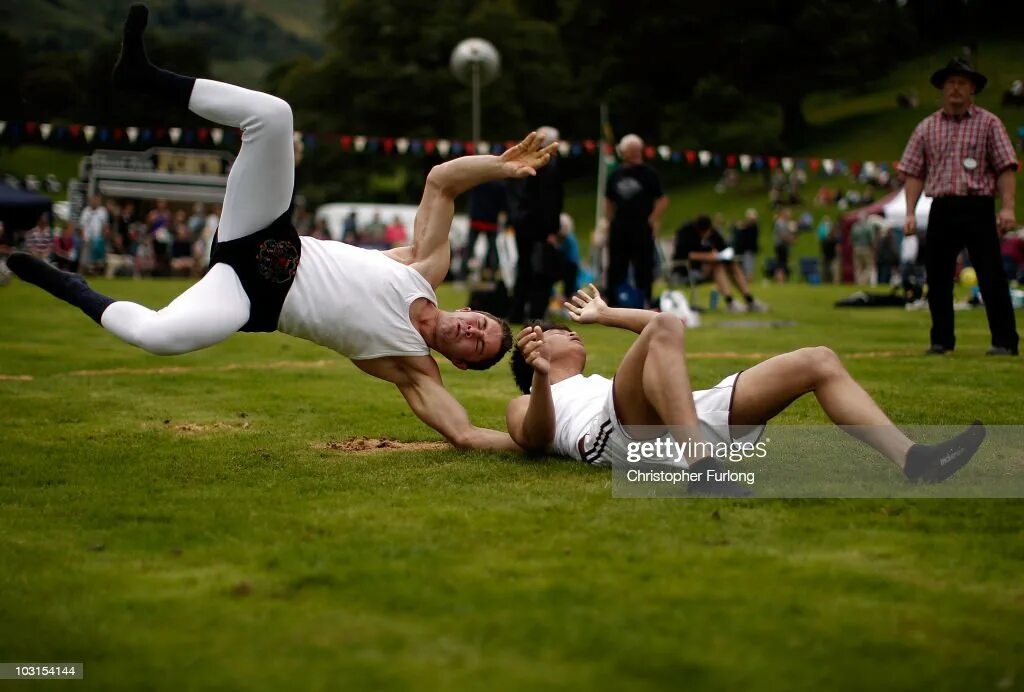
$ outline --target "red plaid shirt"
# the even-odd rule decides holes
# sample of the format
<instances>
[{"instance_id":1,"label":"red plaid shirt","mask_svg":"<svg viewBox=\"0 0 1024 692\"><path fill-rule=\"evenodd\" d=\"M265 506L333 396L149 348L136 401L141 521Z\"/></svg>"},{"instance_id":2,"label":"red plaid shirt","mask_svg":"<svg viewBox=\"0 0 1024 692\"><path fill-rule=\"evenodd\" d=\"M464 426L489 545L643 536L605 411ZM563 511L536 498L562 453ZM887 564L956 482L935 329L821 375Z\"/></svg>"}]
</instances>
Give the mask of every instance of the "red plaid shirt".
<instances>
[{"instance_id":1,"label":"red plaid shirt","mask_svg":"<svg viewBox=\"0 0 1024 692\"><path fill-rule=\"evenodd\" d=\"M917 126L908 143L897 169L908 176L925 179L924 193L931 197L958 196L995 196L997 176L1007 169L1019 170L1019 165L1012 145L1001 120L986 110L972 104L963 116L955 117L941 110L926 118ZM964 166L965 159L972 159L978 164L972 170Z\"/></svg>"}]
</instances>

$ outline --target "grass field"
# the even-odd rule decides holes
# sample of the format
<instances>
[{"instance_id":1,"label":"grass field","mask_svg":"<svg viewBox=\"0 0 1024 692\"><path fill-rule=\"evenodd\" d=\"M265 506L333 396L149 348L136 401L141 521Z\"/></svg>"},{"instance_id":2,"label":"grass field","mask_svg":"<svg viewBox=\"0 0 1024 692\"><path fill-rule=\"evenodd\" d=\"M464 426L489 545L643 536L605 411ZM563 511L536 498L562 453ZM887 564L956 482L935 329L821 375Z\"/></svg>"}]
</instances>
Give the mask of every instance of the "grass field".
<instances>
[{"instance_id":1,"label":"grass field","mask_svg":"<svg viewBox=\"0 0 1024 692\"><path fill-rule=\"evenodd\" d=\"M85 662L87 689L491 689L1008 690L1024 688L1024 503L1018 500L613 500L610 474L572 462L450 450L354 456L325 448L328 443L360 435L429 442L440 438L407 412L397 392L322 348L280 335L241 335L204 352L169 359L150 356L117 342L76 311L17 281L0 291L0 406L4 412L0 465L0 660ZM959 352L949 358L925 359L927 313L882 310L838 312L829 305L848 288L760 286L775 319L794 319L799 326L770 330L725 329L719 316L688 336L694 384L701 388L765 355L811 344L829 344L898 422L909 424L1021 423L1019 361L985 359L988 337L983 315L958 313ZM499 426L514 387L504 365L486 373L461 373L443 364L445 380L480 425ZM183 281L96 282L101 290L158 307L182 290ZM610 374L631 337L625 333L589 327L590 371ZM780 417L782 423L824 423L813 401L805 398ZM865 452L864 474L887 473L885 461ZM442 304L454 308L465 296L445 289Z\"/></svg>"}]
</instances>

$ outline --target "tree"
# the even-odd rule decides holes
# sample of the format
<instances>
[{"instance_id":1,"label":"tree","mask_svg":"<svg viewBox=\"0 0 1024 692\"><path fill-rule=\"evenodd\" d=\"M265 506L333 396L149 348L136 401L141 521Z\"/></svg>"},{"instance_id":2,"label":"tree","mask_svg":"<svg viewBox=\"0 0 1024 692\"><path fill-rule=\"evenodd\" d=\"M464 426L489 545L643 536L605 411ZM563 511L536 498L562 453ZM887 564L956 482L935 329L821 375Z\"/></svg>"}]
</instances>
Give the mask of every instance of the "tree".
<instances>
[{"instance_id":1,"label":"tree","mask_svg":"<svg viewBox=\"0 0 1024 692\"><path fill-rule=\"evenodd\" d=\"M861 85L884 74L907 49L907 38L915 35L903 12L894 3L863 0L736 0L719 4L720 11L728 11L733 21L723 21L722 43L718 55L723 75L747 93L777 104L782 112L782 139L789 143L796 142L808 127L803 111L803 100L807 95L820 90Z\"/></svg>"}]
</instances>

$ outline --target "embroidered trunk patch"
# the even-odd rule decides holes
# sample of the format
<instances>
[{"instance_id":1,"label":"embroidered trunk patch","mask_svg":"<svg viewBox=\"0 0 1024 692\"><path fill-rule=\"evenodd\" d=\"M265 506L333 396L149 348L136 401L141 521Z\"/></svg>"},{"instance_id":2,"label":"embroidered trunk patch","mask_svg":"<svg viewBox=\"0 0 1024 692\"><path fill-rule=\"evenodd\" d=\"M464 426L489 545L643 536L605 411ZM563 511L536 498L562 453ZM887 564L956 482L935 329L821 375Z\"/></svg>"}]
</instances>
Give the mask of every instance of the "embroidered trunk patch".
<instances>
[{"instance_id":1,"label":"embroidered trunk patch","mask_svg":"<svg viewBox=\"0 0 1024 692\"><path fill-rule=\"evenodd\" d=\"M287 241L269 239L260 243L257 254L257 266L259 274L266 279L275 283L283 283L293 279L297 270L299 255L298 251L293 244Z\"/></svg>"}]
</instances>

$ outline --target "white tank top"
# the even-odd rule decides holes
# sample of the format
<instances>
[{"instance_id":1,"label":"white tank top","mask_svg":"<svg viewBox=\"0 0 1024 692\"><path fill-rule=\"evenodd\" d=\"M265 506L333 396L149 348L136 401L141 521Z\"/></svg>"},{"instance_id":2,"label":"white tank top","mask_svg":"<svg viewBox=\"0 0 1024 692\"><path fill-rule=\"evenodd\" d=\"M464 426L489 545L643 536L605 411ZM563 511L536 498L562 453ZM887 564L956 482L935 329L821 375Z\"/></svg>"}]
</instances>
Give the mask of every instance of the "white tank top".
<instances>
[{"instance_id":1,"label":"white tank top","mask_svg":"<svg viewBox=\"0 0 1024 692\"><path fill-rule=\"evenodd\" d=\"M555 434L551 446L553 452L579 460L581 456L577 446L578 440L584 435L592 421L603 413L612 385L612 380L599 375L584 376L579 374L551 385L551 390L555 413Z\"/></svg>"},{"instance_id":2,"label":"white tank top","mask_svg":"<svg viewBox=\"0 0 1024 692\"><path fill-rule=\"evenodd\" d=\"M354 360L391 356L417 356L429 354L429 347L410 321L409 311L411 303L422 296L437 305L436 295L429 282L416 270L390 258L379 251L364 249L336 241L324 241L303 235L300 263L293 283L285 299L277 328L287 334L306 339L334 350Z\"/></svg>"}]
</instances>

